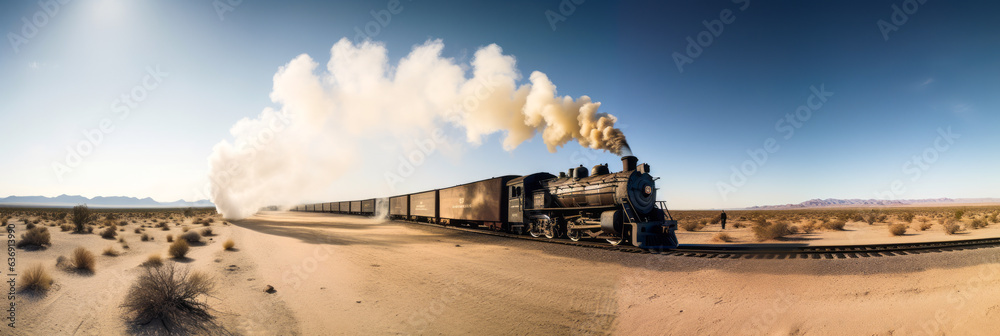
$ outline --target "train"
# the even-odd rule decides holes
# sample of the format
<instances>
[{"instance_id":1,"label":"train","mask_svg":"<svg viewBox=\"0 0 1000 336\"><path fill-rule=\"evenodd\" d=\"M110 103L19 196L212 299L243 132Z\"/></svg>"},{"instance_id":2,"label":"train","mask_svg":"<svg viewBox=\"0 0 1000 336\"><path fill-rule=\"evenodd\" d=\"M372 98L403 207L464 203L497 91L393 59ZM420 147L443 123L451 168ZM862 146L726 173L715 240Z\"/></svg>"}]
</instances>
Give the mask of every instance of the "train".
<instances>
[{"instance_id":1,"label":"train","mask_svg":"<svg viewBox=\"0 0 1000 336\"><path fill-rule=\"evenodd\" d=\"M656 178L651 177L649 163L638 164L637 157L629 155L621 157L622 171L610 172L607 164L598 164L589 170L581 165L555 175L543 172L526 175L506 175L444 188L382 198L297 205L291 211L335 213L367 216L384 215L391 219L480 228L549 239L567 238L573 241L586 240L605 240L612 245L628 244L645 249L675 249L679 244L676 236L677 224L662 201L656 201Z\"/></svg>"}]
</instances>

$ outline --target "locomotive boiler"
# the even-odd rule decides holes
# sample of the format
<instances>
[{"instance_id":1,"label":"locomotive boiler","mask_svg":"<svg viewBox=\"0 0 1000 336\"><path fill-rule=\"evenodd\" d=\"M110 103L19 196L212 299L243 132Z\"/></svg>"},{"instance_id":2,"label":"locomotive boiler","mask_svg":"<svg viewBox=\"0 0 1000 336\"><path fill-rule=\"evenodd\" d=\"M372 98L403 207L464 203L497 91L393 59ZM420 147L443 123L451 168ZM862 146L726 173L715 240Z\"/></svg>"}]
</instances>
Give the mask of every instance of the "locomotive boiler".
<instances>
[{"instance_id":1,"label":"locomotive boiler","mask_svg":"<svg viewBox=\"0 0 1000 336\"><path fill-rule=\"evenodd\" d=\"M544 236L548 238L566 237L574 241L584 238L605 239L614 246L627 241L638 247L651 248L673 248L678 245L675 233L677 222L657 206L655 180L649 173L651 167L647 164L637 165L637 157L625 155L622 159L622 171L611 173L606 164L594 166L591 172L582 166L573 168L557 177L547 173L532 174L508 182L510 199L509 224L514 232L525 231L535 237Z\"/></svg>"}]
</instances>

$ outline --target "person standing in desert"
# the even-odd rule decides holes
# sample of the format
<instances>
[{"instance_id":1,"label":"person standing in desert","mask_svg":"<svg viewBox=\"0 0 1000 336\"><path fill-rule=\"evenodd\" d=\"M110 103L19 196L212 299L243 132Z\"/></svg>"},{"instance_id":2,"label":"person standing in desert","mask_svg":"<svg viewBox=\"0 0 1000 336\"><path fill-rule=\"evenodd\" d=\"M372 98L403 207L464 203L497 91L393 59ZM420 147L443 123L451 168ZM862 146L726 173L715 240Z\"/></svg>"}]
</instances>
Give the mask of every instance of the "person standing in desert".
<instances>
[{"instance_id":1,"label":"person standing in desert","mask_svg":"<svg viewBox=\"0 0 1000 336\"><path fill-rule=\"evenodd\" d=\"M721 226L722 230L725 230L726 225L727 215L724 210L721 212L720 217Z\"/></svg>"}]
</instances>

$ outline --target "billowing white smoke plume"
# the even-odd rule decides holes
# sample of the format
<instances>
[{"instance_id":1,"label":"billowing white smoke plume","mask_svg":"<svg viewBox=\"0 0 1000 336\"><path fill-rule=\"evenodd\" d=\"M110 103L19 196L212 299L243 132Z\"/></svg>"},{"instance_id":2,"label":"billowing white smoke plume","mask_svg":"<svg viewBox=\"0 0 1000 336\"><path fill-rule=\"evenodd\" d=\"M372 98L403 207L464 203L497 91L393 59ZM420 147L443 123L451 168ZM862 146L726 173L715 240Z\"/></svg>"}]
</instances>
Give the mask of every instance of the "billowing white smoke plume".
<instances>
[{"instance_id":1,"label":"billowing white smoke plume","mask_svg":"<svg viewBox=\"0 0 1000 336\"><path fill-rule=\"evenodd\" d=\"M266 108L257 118L243 118L232 127L233 142L225 141L218 143L209 159L212 200L225 218L247 218L266 205L291 206L301 201L304 195L327 188L352 166L362 164L359 143L373 134L421 134L446 124L464 130L468 142L477 145L488 135L498 132L504 133L503 146L508 152L539 133L550 152L575 139L581 146L619 154L628 150L624 135L614 127L616 117L598 111L600 104L585 96L576 99L557 95L555 86L543 72L532 72L528 84L517 85L521 77L517 70L514 57L502 54L500 46L490 45L477 50L470 65L458 64L452 59L442 57L443 42L436 40L417 46L394 66L390 64L384 44L370 42L356 45L343 38L334 45L325 70L317 71L318 64L308 55L300 55L284 66L274 75L271 99L280 109Z\"/></svg>"}]
</instances>

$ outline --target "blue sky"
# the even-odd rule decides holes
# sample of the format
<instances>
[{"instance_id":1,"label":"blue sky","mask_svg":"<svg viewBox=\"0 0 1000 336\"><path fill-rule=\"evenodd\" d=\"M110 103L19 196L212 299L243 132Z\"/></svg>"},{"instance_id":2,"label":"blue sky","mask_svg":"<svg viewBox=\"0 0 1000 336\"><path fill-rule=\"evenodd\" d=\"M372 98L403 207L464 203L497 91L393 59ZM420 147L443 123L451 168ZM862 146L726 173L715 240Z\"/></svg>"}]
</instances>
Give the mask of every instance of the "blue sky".
<instances>
[{"instance_id":1,"label":"blue sky","mask_svg":"<svg viewBox=\"0 0 1000 336\"><path fill-rule=\"evenodd\" d=\"M609 1L586 0L553 26L545 12L560 13L561 1L451 2L402 0L402 8L372 39L385 44L392 63L429 39L442 39L445 56L467 63L478 48L494 43L516 58L520 73L545 72L563 95L587 95L603 103L601 111L615 114L640 162L649 162L659 179L660 197L677 209L732 207L800 202L812 198L874 198L999 197L1000 180L994 175L1000 165L1000 38L1000 22L993 17L1000 5L989 2L928 1L914 9L899 1L814 1L806 2L676 1L622 4ZM245 0L220 16L211 1L171 1L77 0L61 6L25 43L11 43L11 34L25 35L23 18L31 20L45 11L35 2L4 2L0 11L0 27L7 38L0 48L0 119L7 141L0 143L0 195L150 196L161 201L198 198L207 178L207 158L236 122L276 105L269 98L276 70L303 53L324 64L334 43L375 21L369 12L385 10L388 2L270 2ZM478 147L465 147L458 156L438 156L418 170L398 191L410 192L500 175L563 170L577 164L618 163L615 155L593 152L571 143L553 155L536 139L506 153L496 133ZM395 163L369 151L352 177L304 198L317 201L382 196L385 188L365 188L366 181L380 178L360 167ZM65 161L68 146L75 146L107 117L114 127L79 165L59 175L52 163ZM787 140L775 124L808 103L813 86L832 93ZM731 21L694 57L685 50L724 10ZM120 96L132 92L145 81L156 86L122 118ZM911 13L885 37L877 22L893 23L894 5ZM770 137L778 148L757 164L747 152L762 148ZM674 53L691 59L679 72ZM159 67L161 81L145 79ZM734 180L733 167L746 173Z\"/></svg>"}]
</instances>

